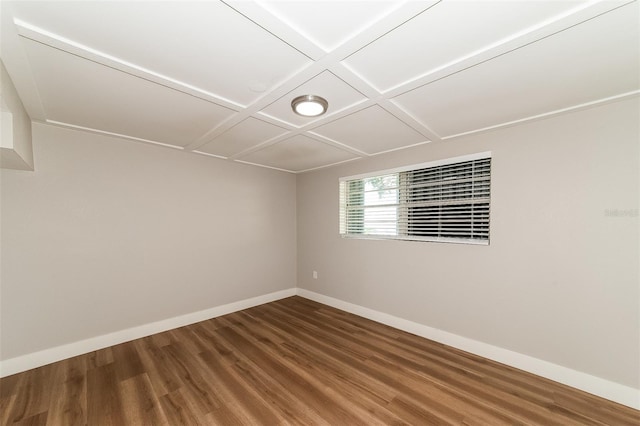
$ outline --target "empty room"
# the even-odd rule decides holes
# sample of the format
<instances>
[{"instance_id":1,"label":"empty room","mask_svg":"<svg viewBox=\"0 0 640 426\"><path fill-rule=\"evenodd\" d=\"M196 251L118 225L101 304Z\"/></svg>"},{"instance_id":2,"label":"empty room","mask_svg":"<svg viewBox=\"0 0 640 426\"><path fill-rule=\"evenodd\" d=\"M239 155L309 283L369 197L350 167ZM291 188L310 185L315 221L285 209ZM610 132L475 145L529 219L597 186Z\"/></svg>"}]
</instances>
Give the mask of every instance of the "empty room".
<instances>
[{"instance_id":1,"label":"empty room","mask_svg":"<svg viewBox=\"0 0 640 426\"><path fill-rule=\"evenodd\" d=\"M1 1L0 6L1 75L0 276L0 425L640 425L640 12L637 0L199 1Z\"/></svg>"}]
</instances>

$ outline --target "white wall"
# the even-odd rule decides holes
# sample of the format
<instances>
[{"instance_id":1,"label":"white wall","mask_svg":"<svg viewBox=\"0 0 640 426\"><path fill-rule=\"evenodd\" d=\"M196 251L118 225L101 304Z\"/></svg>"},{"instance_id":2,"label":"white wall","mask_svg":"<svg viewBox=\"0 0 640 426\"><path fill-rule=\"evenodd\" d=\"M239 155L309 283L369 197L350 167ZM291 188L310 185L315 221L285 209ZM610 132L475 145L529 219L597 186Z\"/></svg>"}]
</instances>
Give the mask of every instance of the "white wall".
<instances>
[{"instance_id":1,"label":"white wall","mask_svg":"<svg viewBox=\"0 0 640 426\"><path fill-rule=\"evenodd\" d=\"M639 200L639 103L637 98L527 124L422 146L297 176L298 233L298 287L313 292L559 365L636 389L640 387ZM483 151L492 151L491 245L485 246L376 240L341 239L338 234L338 177L351 175ZM318 271L318 280L312 279L312 270Z\"/></svg>"},{"instance_id":2,"label":"white wall","mask_svg":"<svg viewBox=\"0 0 640 426\"><path fill-rule=\"evenodd\" d=\"M33 124L34 149L37 165L35 172L2 170L1 181L2 260L0 290L1 356L3 360L77 341L294 287L296 278L295 179L294 175L143 144L40 124Z\"/></svg>"}]
</instances>

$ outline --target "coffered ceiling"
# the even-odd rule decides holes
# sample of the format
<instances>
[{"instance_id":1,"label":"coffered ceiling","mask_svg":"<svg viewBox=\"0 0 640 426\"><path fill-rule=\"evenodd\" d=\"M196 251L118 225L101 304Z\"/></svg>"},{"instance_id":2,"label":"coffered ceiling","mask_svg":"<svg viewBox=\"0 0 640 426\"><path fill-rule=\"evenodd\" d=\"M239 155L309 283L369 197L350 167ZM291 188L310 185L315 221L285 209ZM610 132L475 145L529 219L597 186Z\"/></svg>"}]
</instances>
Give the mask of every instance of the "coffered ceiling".
<instances>
[{"instance_id":1,"label":"coffered ceiling","mask_svg":"<svg viewBox=\"0 0 640 426\"><path fill-rule=\"evenodd\" d=\"M636 1L539 0L505 1L262 1L156 2L150 1L2 2L2 58L32 120L105 134L115 134L136 143L146 143L294 172L301 172L434 141L454 142L455 137L640 95L640 12ZM329 101L328 113L318 118L304 118L291 112L291 99L304 94L321 95Z\"/></svg>"}]
</instances>

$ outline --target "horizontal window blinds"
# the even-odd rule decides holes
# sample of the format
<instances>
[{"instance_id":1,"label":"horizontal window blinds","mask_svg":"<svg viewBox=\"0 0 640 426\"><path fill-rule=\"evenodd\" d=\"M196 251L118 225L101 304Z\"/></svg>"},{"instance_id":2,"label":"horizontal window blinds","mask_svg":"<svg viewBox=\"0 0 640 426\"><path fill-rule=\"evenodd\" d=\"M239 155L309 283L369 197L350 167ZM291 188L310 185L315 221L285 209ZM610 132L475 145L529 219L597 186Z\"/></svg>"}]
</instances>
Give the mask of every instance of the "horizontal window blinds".
<instances>
[{"instance_id":1,"label":"horizontal window blinds","mask_svg":"<svg viewBox=\"0 0 640 426\"><path fill-rule=\"evenodd\" d=\"M397 172L344 180L340 184L340 231L343 236L393 238L417 240L488 243L489 235L491 159L488 155L464 161L458 161L430 166L421 165L414 169L401 170Z\"/></svg>"},{"instance_id":2,"label":"horizontal window blinds","mask_svg":"<svg viewBox=\"0 0 640 426\"><path fill-rule=\"evenodd\" d=\"M397 227L398 188L398 174L390 174L349 181L345 183L346 206L345 213L346 220L345 225L346 233L353 235L396 235Z\"/></svg>"},{"instance_id":3,"label":"horizontal window blinds","mask_svg":"<svg viewBox=\"0 0 640 426\"><path fill-rule=\"evenodd\" d=\"M404 235L439 238L455 238L489 240L490 158L482 159L410 171L401 174L405 183L399 201L399 234Z\"/></svg>"}]
</instances>

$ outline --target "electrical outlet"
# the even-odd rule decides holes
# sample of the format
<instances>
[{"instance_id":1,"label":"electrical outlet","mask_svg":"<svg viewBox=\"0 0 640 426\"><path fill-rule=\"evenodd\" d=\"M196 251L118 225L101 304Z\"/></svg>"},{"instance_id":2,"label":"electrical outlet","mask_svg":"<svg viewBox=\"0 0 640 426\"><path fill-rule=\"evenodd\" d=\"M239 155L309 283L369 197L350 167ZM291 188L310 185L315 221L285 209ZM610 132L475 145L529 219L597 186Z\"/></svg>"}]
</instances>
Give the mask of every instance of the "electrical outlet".
<instances>
[{"instance_id":1,"label":"electrical outlet","mask_svg":"<svg viewBox=\"0 0 640 426\"><path fill-rule=\"evenodd\" d=\"M318 278L318 274L317 271L313 271L313 279L317 279Z\"/></svg>"}]
</instances>

